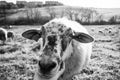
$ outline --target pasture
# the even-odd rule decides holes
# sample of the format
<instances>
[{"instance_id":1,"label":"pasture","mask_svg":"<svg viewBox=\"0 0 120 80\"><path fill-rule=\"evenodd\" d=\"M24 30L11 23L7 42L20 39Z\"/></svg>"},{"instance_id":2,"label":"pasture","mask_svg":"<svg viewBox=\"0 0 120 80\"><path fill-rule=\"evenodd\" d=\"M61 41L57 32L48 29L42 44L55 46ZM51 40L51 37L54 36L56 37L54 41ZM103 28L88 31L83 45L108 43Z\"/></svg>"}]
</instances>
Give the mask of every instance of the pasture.
<instances>
[{"instance_id":1,"label":"pasture","mask_svg":"<svg viewBox=\"0 0 120 80\"><path fill-rule=\"evenodd\" d=\"M85 26L91 35L95 38L95 42L93 44L93 52L91 58L91 60L87 67L83 69L80 73L76 74L76 78L78 78L78 80L119 80L120 78L120 25L98 25L100 26L97 25L93 26ZM31 49L36 50L35 47L36 47L38 42L36 42L29 40L26 39L21 36L21 33L27 30L28 29L34 28L38 28L38 30L40 26L13 26L13 28L11 29L9 29L9 31L13 31L15 33L15 37L13 41L11 42L8 40L6 43L6 45L0 45L0 80L33 80L34 72L37 67L37 55L31 51Z\"/></svg>"}]
</instances>

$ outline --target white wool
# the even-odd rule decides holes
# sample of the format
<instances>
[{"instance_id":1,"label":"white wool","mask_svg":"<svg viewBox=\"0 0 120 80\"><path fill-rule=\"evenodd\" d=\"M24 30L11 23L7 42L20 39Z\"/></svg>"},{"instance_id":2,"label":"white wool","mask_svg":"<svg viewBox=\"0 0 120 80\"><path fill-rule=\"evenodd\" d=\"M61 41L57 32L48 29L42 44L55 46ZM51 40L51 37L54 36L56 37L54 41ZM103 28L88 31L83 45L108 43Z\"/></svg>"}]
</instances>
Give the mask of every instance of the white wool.
<instances>
[{"instance_id":1,"label":"white wool","mask_svg":"<svg viewBox=\"0 0 120 80\"><path fill-rule=\"evenodd\" d=\"M49 22L48 23L48 24L54 22L58 23L63 24L67 27L72 29L73 30L77 32L81 32L89 34L88 33L88 32L82 25L75 21L68 20L68 19L64 17L65 18L56 18L54 19ZM45 25L46 25L46 24L45 23Z\"/></svg>"},{"instance_id":2,"label":"white wool","mask_svg":"<svg viewBox=\"0 0 120 80\"><path fill-rule=\"evenodd\" d=\"M0 30L2 30L5 34L6 39L7 37L7 30L3 29L5 28L0 28Z\"/></svg>"},{"instance_id":3,"label":"white wool","mask_svg":"<svg viewBox=\"0 0 120 80\"><path fill-rule=\"evenodd\" d=\"M90 60L91 55L92 51L92 42L90 43L82 43L77 41L73 39L67 47L63 54L62 58L61 58L65 63L65 67L60 70L56 75L55 74L53 78L47 79L42 78L39 74L39 73L38 69L35 73L34 80L61 80L59 79L64 80L71 80L71 79L74 75L75 74L79 73L81 69L87 65ZM87 30L80 24L78 22L69 20L66 18L57 18L55 19L54 19L45 24L44 26L48 26L54 22L60 24L62 24L76 32L80 32L84 33L89 34ZM55 24L51 25L54 26L54 25ZM62 74L62 78L61 76Z\"/></svg>"}]
</instances>

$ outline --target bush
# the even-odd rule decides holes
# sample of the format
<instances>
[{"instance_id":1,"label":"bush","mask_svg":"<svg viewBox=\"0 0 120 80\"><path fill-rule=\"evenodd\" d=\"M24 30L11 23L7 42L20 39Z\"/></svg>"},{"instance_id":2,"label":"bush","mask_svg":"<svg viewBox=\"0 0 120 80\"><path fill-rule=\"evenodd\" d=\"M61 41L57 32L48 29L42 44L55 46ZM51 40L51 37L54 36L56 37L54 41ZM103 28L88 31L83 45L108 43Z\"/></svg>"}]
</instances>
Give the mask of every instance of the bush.
<instances>
[{"instance_id":1,"label":"bush","mask_svg":"<svg viewBox=\"0 0 120 80\"><path fill-rule=\"evenodd\" d=\"M37 18L32 19L22 18L22 17L17 20L2 20L0 21L0 25L42 25L46 23L50 20L50 17L43 17L39 18L35 19Z\"/></svg>"}]
</instances>

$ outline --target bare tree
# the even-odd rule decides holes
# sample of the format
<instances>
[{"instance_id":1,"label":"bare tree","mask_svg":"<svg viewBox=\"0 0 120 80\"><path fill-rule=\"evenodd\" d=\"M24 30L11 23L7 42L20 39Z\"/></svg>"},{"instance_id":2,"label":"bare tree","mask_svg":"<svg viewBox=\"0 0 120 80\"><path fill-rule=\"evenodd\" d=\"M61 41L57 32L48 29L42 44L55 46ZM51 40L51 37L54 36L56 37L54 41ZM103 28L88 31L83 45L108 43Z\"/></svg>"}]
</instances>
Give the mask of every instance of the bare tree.
<instances>
[{"instance_id":1,"label":"bare tree","mask_svg":"<svg viewBox=\"0 0 120 80\"><path fill-rule=\"evenodd\" d=\"M29 21L33 21L31 22L38 23L39 22L41 17L41 12L37 9L39 8L27 8L26 14L28 22Z\"/></svg>"},{"instance_id":2,"label":"bare tree","mask_svg":"<svg viewBox=\"0 0 120 80\"><path fill-rule=\"evenodd\" d=\"M4 21L4 24L6 24L7 11L7 3L3 4L1 4L0 7L0 17L3 17Z\"/></svg>"},{"instance_id":3,"label":"bare tree","mask_svg":"<svg viewBox=\"0 0 120 80\"><path fill-rule=\"evenodd\" d=\"M32 8L27 8L26 11L26 15L28 20L32 19L34 14L34 12Z\"/></svg>"},{"instance_id":4,"label":"bare tree","mask_svg":"<svg viewBox=\"0 0 120 80\"><path fill-rule=\"evenodd\" d=\"M37 9L39 8L33 8L35 9L34 14L34 19L38 21L39 21L41 17L41 12Z\"/></svg>"},{"instance_id":5,"label":"bare tree","mask_svg":"<svg viewBox=\"0 0 120 80\"><path fill-rule=\"evenodd\" d=\"M56 16L56 12L54 7L49 7L51 6L47 7L46 6L46 10L48 14L49 14L51 19L55 18Z\"/></svg>"},{"instance_id":6,"label":"bare tree","mask_svg":"<svg viewBox=\"0 0 120 80\"><path fill-rule=\"evenodd\" d=\"M93 22L95 16L98 15L97 11L96 10L88 9L90 8L86 9L88 8L84 9L86 8L82 9L81 9L79 13L80 13L81 17L81 21L83 21L84 23L84 21L89 23L92 22Z\"/></svg>"},{"instance_id":7,"label":"bare tree","mask_svg":"<svg viewBox=\"0 0 120 80\"><path fill-rule=\"evenodd\" d=\"M75 12L76 14L75 10L74 10L71 8L66 8L65 12L66 10L66 13L71 20L75 20Z\"/></svg>"},{"instance_id":8,"label":"bare tree","mask_svg":"<svg viewBox=\"0 0 120 80\"><path fill-rule=\"evenodd\" d=\"M62 11L61 9L60 17L64 17L65 15L65 9L63 9Z\"/></svg>"},{"instance_id":9,"label":"bare tree","mask_svg":"<svg viewBox=\"0 0 120 80\"><path fill-rule=\"evenodd\" d=\"M113 24L117 23L118 16L116 15L114 16L112 16L109 20L110 23Z\"/></svg>"},{"instance_id":10,"label":"bare tree","mask_svg":"<svg viewBox=\"0 0 120 80\"><path fill-rule=\"evenodd\" d=\"M101 14L98 15L96 20L99 22L103 21L103 17L105 17Z\"/></svg>"},{"instance_id":11,"label":"bare tree","mask_svg":"<svg viewBox=\"0 0 120 80\"><path fill-rule=\"evenodd\" d=\"M99 14L96 10L91 10L91 14L90 21L93 22L96 20L96 16L100 15Z\"/></svg>"}]
</instances>

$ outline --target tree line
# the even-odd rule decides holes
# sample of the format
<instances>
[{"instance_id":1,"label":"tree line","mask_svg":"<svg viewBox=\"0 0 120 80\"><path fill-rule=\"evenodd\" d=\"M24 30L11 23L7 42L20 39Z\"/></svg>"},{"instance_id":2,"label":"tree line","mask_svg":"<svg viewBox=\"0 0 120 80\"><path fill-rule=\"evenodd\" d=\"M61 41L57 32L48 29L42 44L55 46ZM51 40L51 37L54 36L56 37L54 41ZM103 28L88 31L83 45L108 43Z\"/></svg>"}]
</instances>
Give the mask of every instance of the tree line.
<instances>
[{"instance_id":1,"label":"tree line","mask_svg":"<svg viewBox=\"0 0 120 80\"><path fill-rule=\"evenodd\" d=\"M19 19L15 20L10 20L6 19L6 17L3 18L5 19L0 20L0 24L3 24L1 25L5 24L20 25L27 25L40 24L40 25L45 23L54 18L61 17L66 17L71 20L74 20L84 25L99 25L114 24L120 24L120 15L116 15L112 16L107 20L105 20L104 15L99 13L94 9L88 8L80 8L66 7L59 11L60 12L56 11L59 9L56 7L57 8L48 6L44 8L46 9L45 10L48 15L49 16L43 16L41 10L40 12L39 8L26 8L26 13L25 11L26 15L25 13L26 17L25 18L21 17ZM4 15L8 13L5 10Z\"/></svg>"}]
</instances>

